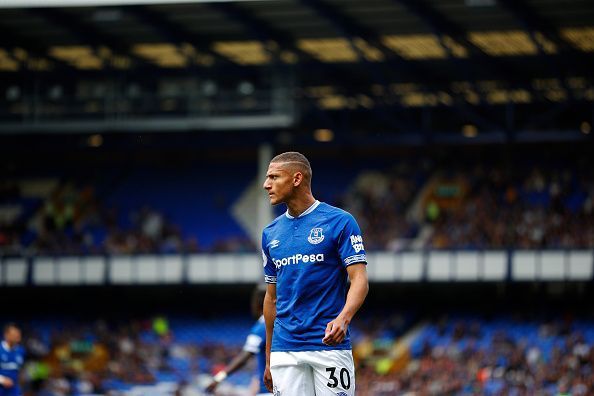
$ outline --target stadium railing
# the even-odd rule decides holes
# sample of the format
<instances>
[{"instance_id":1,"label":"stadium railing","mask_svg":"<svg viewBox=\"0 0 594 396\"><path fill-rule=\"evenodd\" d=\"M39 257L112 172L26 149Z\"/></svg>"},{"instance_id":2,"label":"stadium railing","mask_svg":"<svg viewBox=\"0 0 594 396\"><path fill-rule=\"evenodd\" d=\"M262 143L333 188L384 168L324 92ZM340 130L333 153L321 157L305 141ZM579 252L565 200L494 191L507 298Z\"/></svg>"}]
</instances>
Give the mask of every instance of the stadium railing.
<instances>
[{"instance_id":1,"label":"stadium railing","mask_svg":"<svg viewBox=\"0 0 594 396\"><path fill-rule=\"evenodd\" d=\"M148 285L257 283L262 280L262 264L259 255L251 253L236 254L141 255L129 256L39 257L6 257L0 260L0 285L9 286L111 285ZM370 282L511 282L544 281L593 281L594 250L519 250L457 251L417 250L398 252L373 252L368 254Z\"/></svg>"}]
</instances>

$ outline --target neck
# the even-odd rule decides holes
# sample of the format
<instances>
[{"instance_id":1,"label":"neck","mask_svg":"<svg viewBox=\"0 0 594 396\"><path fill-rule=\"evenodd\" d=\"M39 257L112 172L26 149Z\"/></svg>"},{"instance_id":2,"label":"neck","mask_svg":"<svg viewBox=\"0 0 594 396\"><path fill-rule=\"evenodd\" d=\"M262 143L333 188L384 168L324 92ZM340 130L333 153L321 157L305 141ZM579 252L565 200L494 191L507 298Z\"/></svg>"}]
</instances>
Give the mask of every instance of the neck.
<instances>
[{"instance_id":1,"label":"neck","mask_svg":"<svg viewBox=\"0 0 594 396\"><path fill-rule=\"evenodd\" d=\"M300 215L312 205L314 204L315 200L312 194L309 192L305 194L298 199L294 199L286 203L289 215L293 217L297 217Z\"/></svg>"}]
</instances>

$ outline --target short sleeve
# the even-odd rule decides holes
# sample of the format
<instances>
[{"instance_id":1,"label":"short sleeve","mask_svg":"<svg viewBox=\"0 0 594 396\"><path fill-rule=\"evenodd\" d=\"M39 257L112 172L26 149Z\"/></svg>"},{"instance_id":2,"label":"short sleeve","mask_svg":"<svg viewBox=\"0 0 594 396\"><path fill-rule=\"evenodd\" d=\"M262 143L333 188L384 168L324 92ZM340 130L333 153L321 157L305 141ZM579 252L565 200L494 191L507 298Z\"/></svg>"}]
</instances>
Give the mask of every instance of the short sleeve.
<instances>
[{"instance_id":1,"label":"short sleeve","mask_svg":"<svg viewBox=\"0 0 594 396\"><path fill-rule=\"evenodd\" d=\"M260 351L264 340L259 335L253 334L249 334L244 345L243 350L254 354L258 354Z\"/></svg>"},{"instance_id":2,"label":"short sleeve","mask_svg":"<svg viewBox=\"0 0 594 396\"><path fill-rule=\"evenodd\" d=\"M266 283L275 284L277 283L277 275L276 268L269 254L267 246L266 237L264 233L262 235L262 255L264 271L264 280Z\"/></svg>"},{"instance_id":3,"label":"short sleeve","mask_svg":"<svg viewBox=\"0 0 594 396\"><path fill-rule=\"evenodd\" d=\"M342 222L343 226L338 239L338 253L345 267L357 263L363 263L367 264L366 256L361 231L356 221L352 215L348 214L345 218L345 221Z\"/></svg>"}]
</instances>

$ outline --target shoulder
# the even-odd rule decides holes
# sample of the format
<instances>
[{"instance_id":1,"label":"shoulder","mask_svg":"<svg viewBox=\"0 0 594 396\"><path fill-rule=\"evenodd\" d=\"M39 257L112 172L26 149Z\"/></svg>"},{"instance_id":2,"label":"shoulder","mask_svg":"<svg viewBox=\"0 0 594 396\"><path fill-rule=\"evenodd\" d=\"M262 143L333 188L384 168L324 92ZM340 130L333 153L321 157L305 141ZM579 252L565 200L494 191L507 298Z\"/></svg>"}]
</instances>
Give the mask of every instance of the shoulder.
<instances>
[{"instance_id":1,"label":"shoulder","mask_svg":"<svg viewBox=\"0 0 594 396\"><path fill-rule=\"evenodd\" d=\"M265 323L263 314L262 316L259 317L258 320L255 321L252 327L252 328L256 328L260 326L264 323Z\"/></svg>"},{"instance_id":2,"label":"shoulder","mask_svg":"<svg viewBox=\"0 0 594 396\"><path fill-rule=\"evenodd\" d=\"M263 231L266 232L280 225L281 225L282 222L284 218L286 218L285 212L277 217L265 227Z\"/></svg>"},{"instance_id":3,"label":"shoulder","mask_svg":"<svg viewBox=\"0 0 594 396\"><path fill-rule=\"evenodd\" d=\"M285 214L282 214L276 218L265 227L264 228L262 232L263 237L266 237L266 235L276 228L281 227L282 227L283 218L286 218Z\"/></svg>"},{"instance_id":4,"label":"shoulder","mask_svg":"<svg viewBox=\"0 0 594 396\"><path fill-rule=\"evenodd\" d=\"M253 334L259 335L262 333L262 329L265 329L265 323L264 318L262 315L253 325L250 332Z\"/></svg>"},{"instance_id":5,"label":"shoulder","mask_svg":"<svg viewBox=\"0 0 594 396\"><path fill-rule=\"evenodd\" d=\"M338 223L345 222L354 221L354 216L345 210L322 202L319 206L320 211L320 215L323 215L329 219Z\"/></svg>"}]
</instances>

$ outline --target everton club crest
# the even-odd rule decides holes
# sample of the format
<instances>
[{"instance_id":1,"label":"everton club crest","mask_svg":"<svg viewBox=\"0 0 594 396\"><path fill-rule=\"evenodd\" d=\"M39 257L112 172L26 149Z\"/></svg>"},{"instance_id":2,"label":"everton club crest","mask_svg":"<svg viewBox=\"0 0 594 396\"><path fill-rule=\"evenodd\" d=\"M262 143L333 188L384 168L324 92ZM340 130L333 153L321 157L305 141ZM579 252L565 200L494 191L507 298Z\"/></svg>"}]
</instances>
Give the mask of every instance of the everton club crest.
<instances>
[{"instance_id":1,"label":"everton club crest","mask_svg":"<svg viewBox=\"0 0 594 396\"><path fill-rule=\"evenodd\" d=\"M323 230L322 228L314 228L310 231L310 235L308 237L308 241L312 244L317 244L321 243L324 239Z\"/></svg>"}]
</instances>

